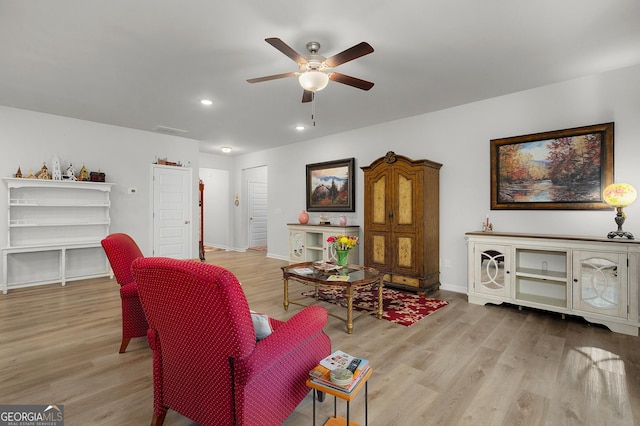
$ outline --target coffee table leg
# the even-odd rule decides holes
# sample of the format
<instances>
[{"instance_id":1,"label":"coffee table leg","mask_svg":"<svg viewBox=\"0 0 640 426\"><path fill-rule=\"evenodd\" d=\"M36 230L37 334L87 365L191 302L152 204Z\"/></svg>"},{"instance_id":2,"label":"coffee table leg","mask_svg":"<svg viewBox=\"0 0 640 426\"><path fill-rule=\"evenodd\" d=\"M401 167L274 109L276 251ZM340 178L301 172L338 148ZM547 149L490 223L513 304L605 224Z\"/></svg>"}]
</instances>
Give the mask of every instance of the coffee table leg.
<instances>
[{"instance_id":1,"label":"coffee table leg","mask_svg":"<svg viewBox=\"0 0 640 426\"><path fill-rule=\"evenodd\" d=\"M378 304L377 317L378 319L382 319L383 311L383 280L381 276L379 283L378 284Z\"/></svg>"},{"instance_id":2,"label":"coffee table leg","mask_svg":"<svg viewBox=\"0 0 640 426\"><path fill-rule=\"evenodd\" d=\"M347 285L346 289L347 307L347 333L351 335L353 328L353 287Z\"/></svg>"},{"instance_id":3,"label":"coffee table leg","mask_svg":"<svg viewBox=\"0 0 640 426\"><path fill-rule=\"evenodd\" d=\"M286 278L283 279L284 291L284 298L283 305L285 310L288 310L289 303L288 296L288 279Z\"/></svg>"}]
</instances>

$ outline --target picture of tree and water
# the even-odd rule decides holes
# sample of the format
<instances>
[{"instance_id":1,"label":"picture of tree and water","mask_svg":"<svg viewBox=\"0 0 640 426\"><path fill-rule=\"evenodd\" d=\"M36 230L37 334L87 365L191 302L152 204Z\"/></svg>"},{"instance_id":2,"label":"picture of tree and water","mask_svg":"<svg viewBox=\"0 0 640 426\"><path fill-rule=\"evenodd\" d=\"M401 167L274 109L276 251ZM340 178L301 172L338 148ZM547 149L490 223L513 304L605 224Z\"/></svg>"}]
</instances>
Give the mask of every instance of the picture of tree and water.
<instances>
[{"instance_id":1,"label":"picture of tree and water","mask_svg":"<svg viewBox=\"0 0 640 426\"><path fill-rule=\"evenodd\" d=\"M498 203L597 202L601 200L602 182L602 158L603 142L601 133L593 133L584 135L502 145L498 147L498 176L497 199Z\"/></svg>"}]
</instances>

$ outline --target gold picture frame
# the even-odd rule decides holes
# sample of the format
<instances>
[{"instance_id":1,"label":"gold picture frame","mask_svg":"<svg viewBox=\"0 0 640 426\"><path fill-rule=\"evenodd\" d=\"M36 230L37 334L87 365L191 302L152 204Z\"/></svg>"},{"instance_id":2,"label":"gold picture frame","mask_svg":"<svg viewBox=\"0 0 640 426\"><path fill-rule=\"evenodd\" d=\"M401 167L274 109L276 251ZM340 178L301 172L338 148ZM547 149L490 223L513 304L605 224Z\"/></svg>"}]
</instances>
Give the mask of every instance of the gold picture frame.
<instances>
[{"instance_id":1,"label":"gold picture frame","mask_svg":"<svg viewBox=\"0 0 640 426\"><path fill-rule=\"evenodd\" d=\"M499 139L490 140L491 178L491 210L514 209L548 209L569 210L612 209L603 200L602 193L605 187L614 181L614 122L601 124Z\"/></svg>"}]
</instances>

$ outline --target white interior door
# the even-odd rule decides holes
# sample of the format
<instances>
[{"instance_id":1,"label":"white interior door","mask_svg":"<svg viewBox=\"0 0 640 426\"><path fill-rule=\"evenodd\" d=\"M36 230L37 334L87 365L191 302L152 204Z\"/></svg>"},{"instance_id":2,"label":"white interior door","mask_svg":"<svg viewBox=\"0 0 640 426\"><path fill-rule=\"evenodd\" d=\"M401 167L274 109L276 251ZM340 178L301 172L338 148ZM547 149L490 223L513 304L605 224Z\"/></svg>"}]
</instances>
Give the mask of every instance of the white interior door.
<instances>
[{"instance_id":1,"label":"white interior door","mask_svg":"<svg viewBox=\"0 0 640 426\"><path fill-rule=\"evenodd\" d=\"M267 184L263 182L248 182L249 202L249 247L263 247L267 246Z\"/></svg>"},{"instance_id":2,"label":"white interior door","mask_svg":"<svg viewBox=\"0 0 640 426\"><path fill-rule=\"evenodd\" d=\"M187 259L192 258L191 252L192 220L191 202L192 192L192 172L190 168L185 168L166 166L158 166L153 168L153 212L154 234L153 255L181 259Z\"/></svg>"}]
</instances>

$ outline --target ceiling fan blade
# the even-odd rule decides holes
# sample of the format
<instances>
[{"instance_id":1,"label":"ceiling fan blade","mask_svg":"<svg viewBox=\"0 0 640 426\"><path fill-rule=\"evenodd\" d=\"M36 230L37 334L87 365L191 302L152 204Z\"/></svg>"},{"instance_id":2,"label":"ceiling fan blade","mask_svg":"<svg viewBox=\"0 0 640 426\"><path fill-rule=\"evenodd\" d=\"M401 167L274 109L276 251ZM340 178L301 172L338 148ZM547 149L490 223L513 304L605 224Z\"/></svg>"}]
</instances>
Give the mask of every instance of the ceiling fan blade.
<instances>
[{"instance_id":1,"label":"ceiling fan blade","mask_svg":"<svg viewBox=\"0 0 640 426\"><path fill-rule=\"evenodd\" d=\"M327 59L326 59L325 63L332 68L365 55L372 53L374 50L367 42L362 42L337 54Z\"/></svg>"},{"instance_id":2,"label":"ceiling fan blade","mask_svg":"<svg viewBox=\"0 0 640 426\"><path fill-rule=\"evenodd\" d=\"M313 92L305 90L304 90L302 98L302 103L304 103L311 102L313 99Z\"/></svg>"},{"instance_id":3,"label":"ceiling fan blade","mask_svg":"<svg viewBox=\"0 0 640 426\"><path fill-rule=\"evenodd\" d=\"M279 38L266 38L265 41L293 60L299 65L306 64L307 60L293 49L285 43Z\"/></svg>"},{"instance_id":4,"label":"ceiling fan blade","mask_svg":"<svg viewBox=\"0 0 640 426\"><path fill-rule=\"evenodd\" d=\"M374 85L374 83L353 77L343 74L334 72L329 75L329 79L336 82L344 84L364 90L370 90Z\"/></svg>"},{"instance_id":5,"label":"ceiling fan blade","mask_svg":"<svg viewBox=\"0 0 640 426\"><path fill-rule=\"evenodd\" d=\"M278 79L290 77L295 77L299 76L300 72L287 72L289 73L284 73L267 76L256 78L248 79L247 82L252 83L254 83L266 81Z\"/></svg>"}]
</instances>

